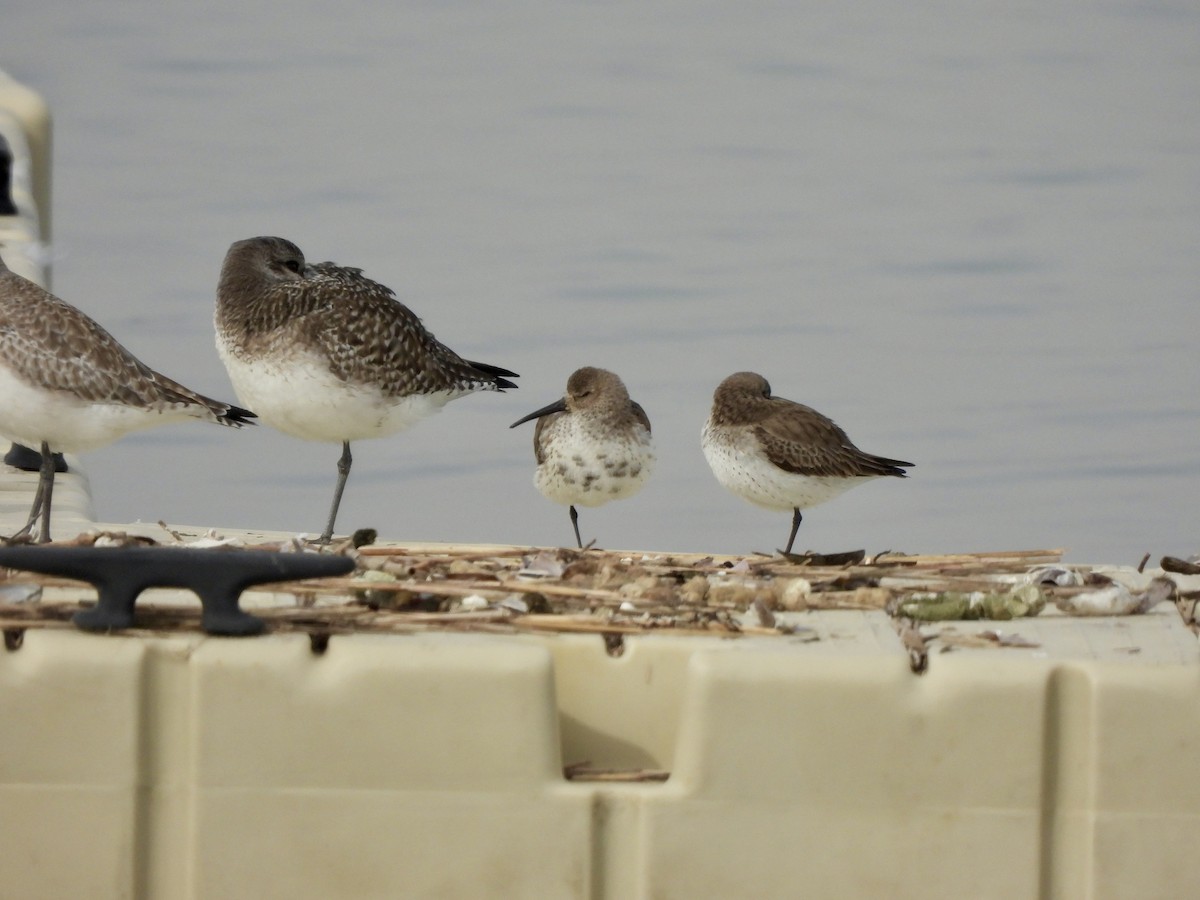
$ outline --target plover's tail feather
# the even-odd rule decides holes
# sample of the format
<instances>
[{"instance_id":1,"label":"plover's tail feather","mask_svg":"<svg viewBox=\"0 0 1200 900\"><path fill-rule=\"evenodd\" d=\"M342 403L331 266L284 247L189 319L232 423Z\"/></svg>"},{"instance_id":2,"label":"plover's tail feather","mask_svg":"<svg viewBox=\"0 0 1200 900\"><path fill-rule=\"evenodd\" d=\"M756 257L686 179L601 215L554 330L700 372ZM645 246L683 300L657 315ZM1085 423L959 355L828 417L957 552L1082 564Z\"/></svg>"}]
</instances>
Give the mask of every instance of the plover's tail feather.
<instances>
[{"instance_id":1,"label":"plover's tail feather","mask_svg":"<svg viewBox=\"0 0 1200 900\"><path fill-rule=\"evenodd\" d=\"M470 366L487 376L489 380L493 382L497 390L516 389L518 385L507 379L519 377L518 373L496 366L469 360L465 360Z\"/></svg>"},{"instance_id":2,"label":"plover's tail feather","mask_svg":"<svg viewBox=\"0 0 1200 900\"><path fill-rule=\"evenodd\" d=\"M256 425L259 423L252 421L258 417L254 412L232 405L219 404L227 406L224 414L218 414L218 420L221 424L234 427L241 427L245 425Z\"/></svg>"},{"instance_id":3,"label":"plover's tail feather","mask_svg":"<svg viewBox=\"0 0 1200 900\"><path fill-rule=\"evenodd\" d=\"M254 425L257 415L251 411L226 402L213 399L194 391L162 374L146 368L148 376L147 381L153 387L142 392L149 395L145 400L147 407L160 405L185 411L196 418L208 419L222 425L239 428L245 425Z\"/></svg>"}]
</instances>

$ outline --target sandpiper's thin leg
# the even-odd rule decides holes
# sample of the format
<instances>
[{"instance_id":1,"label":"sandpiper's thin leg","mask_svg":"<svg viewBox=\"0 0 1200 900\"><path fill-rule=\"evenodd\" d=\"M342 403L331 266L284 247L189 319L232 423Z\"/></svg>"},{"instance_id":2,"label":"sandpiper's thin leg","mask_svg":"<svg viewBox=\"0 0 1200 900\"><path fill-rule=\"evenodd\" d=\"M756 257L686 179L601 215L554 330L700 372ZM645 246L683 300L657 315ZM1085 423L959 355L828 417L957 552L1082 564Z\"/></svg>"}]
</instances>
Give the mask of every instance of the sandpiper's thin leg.
<instances>
[{"instance_id":1,"label":"sandpiper's thin leg","mask_svg":"<svg viewBox=\"0 0 1200 900\"><path fill-rule=\"evenodd\" d=\"M571 523L572 523L578 546L581 550L583 546L578 525L578 514L574 505L570 505L569 510Z\"/></svg>"},{"instance_id":2,"label":"sandpiper's thin leg","mask_svg":"<svg viewBox=\"0 0 1200 900\"><path fill-rule=\"evenodd\" d=\"M784 553L791 553L794 541L800 524L802 519L801 510L798 508L794 508L791 530L787 544Z\"/></svg>"},{"instance_id":3,"label":"sandpiper's thin leg","mask_svg":"<svg viewBox=\"0 0 1200 900\"><path fill-rule=\"evenodd\" d=\"M326 528L318 542L324 544L331 542L336 519L342 496L352 463L352 458L349 441L344 441L343 446L343 451L337 465L338 479Z\"/></svg>"}]
</instances>

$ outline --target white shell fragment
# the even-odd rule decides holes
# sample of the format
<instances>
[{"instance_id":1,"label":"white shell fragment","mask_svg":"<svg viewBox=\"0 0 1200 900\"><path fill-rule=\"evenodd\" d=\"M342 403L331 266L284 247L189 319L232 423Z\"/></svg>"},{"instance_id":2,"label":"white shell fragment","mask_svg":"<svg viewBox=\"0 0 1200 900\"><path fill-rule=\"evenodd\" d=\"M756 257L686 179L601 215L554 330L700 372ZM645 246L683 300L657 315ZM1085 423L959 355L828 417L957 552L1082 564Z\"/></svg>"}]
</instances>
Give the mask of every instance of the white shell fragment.
<instances>
[{"instance_id":1,"label":"white shell fragment","mask_svg":"<svg viewBox=\"0 0 1200 900\"><path fill-rule=\"evenodd\" d=\"M1093 591L1055 599L1056 606L1064 613L1080 616L1134 615L1146 613L1159 603L1170 599L1175 591L1175 584L1167 578L1154 578L1144 591L1132 592L1125 585L1118 583Z\"/></svg>"},{"instance_id":2,"label":"white shell fragment","mask_svg":"<svg viewBox=\"0 0 1200 900\"><path fill-rule=\"evenodd\" d=\"M807 599L812 593L812 583L806 579L801 577L795 577L787 581L780 594L780 605L782 609L789 610L804 609Z\"/></svg>"},{"instance_id":3,"label":"white shell fragment","mask_svg":"<svg viewBox=\"0 0 1200 900\"><path fill-rule=\"evenodd\" d=\"M245 546L246 542L240 538L228 537L221 536L210 530L208 533L201 537L186 543L185 546L192 549L204 549L226 547L240 548Z\"/></svg>"},{"instance_id":4,"label":"white shell fragment","mask_svg":"<svg viewBox=\"0 0 1200 900\"><path fill-rule=\"evenodd\" d=\"M465 611L475 611L485 609L489 607L489 601L481 595L473 594L462 598L459 604L460 608Z\"/></svg>"},{"instance_id":5,"label":"white shell fragment","mask_svg":"<svg viewBox=\"0 0 1200 900\"><path fill-rule=\"evenodd\" d=\"M529 603L521 597L516 595L510 595L497 603L497 608L502 608L514 612L524 614L529 612Z\"/></svg>"},{"instance_id":6,"label":"white shell fragment","mask_svg":"<svg viewBox=\"0 0 1200 900\"><path fill-rule=\"evenodd\" d=\"M1026 581L1031 584L1051 584L1059 586L1080 586L1085 583L1083 575L1076 570L1058 566L1046 566L1031 571L1027 577Z\"/></svg>"},{"instance_id":7,"label":"white shell fragment","mask_svg":"<svg viewBox=\"0 0 1200 900\"><path fill-rule=\"evenodd\" d=\"M31 603L40 601L42 597L42 586L35 584L13 584L0 587L0 603L10 604Z\"/></svg>"},{"instance_id":8,"label":"white shell fragment","mask_svg":"<svg viewBox=\"0 0 1200 900\"><path fill-rule=\"evenodd\" d=\"M530 580L549 579L558 579L563 576L565 569L564 563L558 558L557 554L551 551L542 551L531 557L524 557L522 567L517 573L517 577Z\"/></svg>"}]
</instances>

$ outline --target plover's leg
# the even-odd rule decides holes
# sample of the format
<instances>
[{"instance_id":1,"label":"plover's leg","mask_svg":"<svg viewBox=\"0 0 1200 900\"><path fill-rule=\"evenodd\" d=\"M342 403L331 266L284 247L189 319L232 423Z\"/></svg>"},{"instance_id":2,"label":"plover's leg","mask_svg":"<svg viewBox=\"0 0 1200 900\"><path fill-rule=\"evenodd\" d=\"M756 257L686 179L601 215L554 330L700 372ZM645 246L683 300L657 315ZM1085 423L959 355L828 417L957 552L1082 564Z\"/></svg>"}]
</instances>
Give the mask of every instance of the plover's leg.
<instances>
[{"instance_id":1,"label":"plover's leg","mask_svg":"<svg viewBox=\"0 0 1200 900\"><path fill-rule=\"evenodd\" d=\"M8 538L14 540L31 533L33 526L37 521L40 516L41 508L41 500L43 492L41 478L39 469L39 477L30 514L24 526Z\"/></svg>"},{"instance_id":2,"label":"plover's leg","mask_svg":"<svg viewBox=\"0 0 1200 900\"><path fill-rule=\"evenodd\" d=\"M583 546L578 525L578 514L574 505L570 505L569 510L570 518L577 541L577 545L579 549L583 549Z\"/></svg>"},{"instance_id":3,"label":"plover's leg","mask_svg":"<svg viewBox=\"0 0 1200 900\"><path fill-rule=\"evenodd\" d=\"M25 525L11 536L10 541L32 533L33 527L40 517L42 508L42 500L44 493L44 483L42 470L44 466L44 461L39 468L39 477L30 513Z\"/></svg>"},{"instance_id":4,"label":"plover's leg","mask_svg":"<svg viewBox=\"0 0 1200 900\"><path fill-rule=\"evenodd\" d=\"M51 509L53 489L55 477L55 462L47 441L43 441L41 445L42 464L40 469L38 493L41 494L42 514L42 527L38 542L47 543L51 541L50 531Z\"/></svg>"},{"instance_id":5,"label":"plover's leg","mask_svg":"<svg viewBox=\"0 0 1200 900\"><path fill-rule=\"evenodd\" d=\"M338 478L326 528L318 543L326 544L331 541L338 511L344 489L352 463L352 458L349 441L343 441L343 452L337 464Z\"/></svg>"},{"instance_id":6,"label":"plover's leg","mask_svg":"<svg viewBox=\"0 0 1200 900\"><path fill-rule=\"evenodd\" d=\"M11 537L16 538L30 533L40 517L42 521L42 527L37 542L44 543L50 542L50 510L55 472L55 462L47 442L42 442L41 466L39 472L39 477L30 514L25 525Z\"/></svg>"},{"instance_id":7,"label":"plover's leg","mask_svg":"<svg viewBox=\"0 0 1200 900\"><path fill-rule=\"evenodd\" d=\"M783 552L786 554L791 554L794 541L800 524L802 519L801 511L798 507L793 509L793 516L791 529L786 548Z\"/></svg>"}]
</instances>

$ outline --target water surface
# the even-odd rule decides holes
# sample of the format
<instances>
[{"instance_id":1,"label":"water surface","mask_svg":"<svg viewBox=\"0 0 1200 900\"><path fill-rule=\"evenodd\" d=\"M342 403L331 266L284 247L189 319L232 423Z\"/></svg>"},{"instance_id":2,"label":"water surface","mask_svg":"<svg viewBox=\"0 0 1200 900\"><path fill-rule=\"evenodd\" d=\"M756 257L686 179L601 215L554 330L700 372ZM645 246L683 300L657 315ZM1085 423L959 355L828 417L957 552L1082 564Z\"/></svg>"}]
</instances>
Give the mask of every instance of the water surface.
<instances>
[{"instance_id":1,"label":"water surface","mask_svg":"<svg viewBox=\"0 0 1200 900\"><path fill-rule=\"evenodd\" d=\"M1074 560L1136 563L1143 553L1186 555L1200 550L1200 312L1200 15L1190 3L995 4L984 13L957 3L553 3L245 4L219 0L192 8L140 1L81 7L53 1L5 8L0 66L45 94L55 111L55 290L109 326L143 360L201 391L233 399L212 341L213 290L229 242L261 233L290 237L314 260L336 259L394 287L440 338L464 355L520 371L521 391L464 398L404 435L358 444L340 526L372 525L395 539L556 543L572 539L567 514L532 488L531 425L510 432L508 423L559 396L573 368L589 363L617 370L652 417L661 460L655 477L637 498L582 514L582 530L605 546L743 552L781 546L789 520L725 494L708 472L698 442L714 386L733 370L762 371L777 392L830 414L864 450L918 462L911 479L872 483L806 515L798 547L926 552L1064 545ZM100 517L320 531L339 448L297 441L263 428L241 433L189 424L140 434L85 457Z\"/></svg>"}]
</instances>

